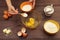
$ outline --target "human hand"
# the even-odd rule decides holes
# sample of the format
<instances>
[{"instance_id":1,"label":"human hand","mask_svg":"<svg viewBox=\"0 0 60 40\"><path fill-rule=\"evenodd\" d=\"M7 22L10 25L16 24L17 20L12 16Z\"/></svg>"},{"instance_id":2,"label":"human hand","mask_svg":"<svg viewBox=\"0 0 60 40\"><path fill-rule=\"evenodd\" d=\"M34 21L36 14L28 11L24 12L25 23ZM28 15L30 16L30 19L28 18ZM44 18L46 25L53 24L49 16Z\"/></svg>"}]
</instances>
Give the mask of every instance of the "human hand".
<instances>
[{"instance_id":1,"label":"human hand","mask_svg":"<svg viewBox=\"0 0 60 40\"><path fill-rule=\"evenodd\" d=\"M30 1L33 5L33 9L35 6L35 0L29 0L29 3Z\"/></svg>"},{"instance_id":2,"label":"human hand","mask_svg":"<svg viewBox=\"0 0 60 40\"><path fill-rule=\"evenodd\" d=\"M13 14L18 14L18 10L15 10L14 6L12 5L11 0L6 0L7 6L8 6L8 10L9 14L15 15Z\"/></svg>"},{"instance_id":3,"label":"human hand","mask_svg":"<svg viewBox=\"0 0 60 40\"><path fill-rule=\"evenodd\" d=\"M12 15L18 14L18 9L15 9L14 6L9 6L8 9L8 13Z\"/></svg>"}]
</instances>

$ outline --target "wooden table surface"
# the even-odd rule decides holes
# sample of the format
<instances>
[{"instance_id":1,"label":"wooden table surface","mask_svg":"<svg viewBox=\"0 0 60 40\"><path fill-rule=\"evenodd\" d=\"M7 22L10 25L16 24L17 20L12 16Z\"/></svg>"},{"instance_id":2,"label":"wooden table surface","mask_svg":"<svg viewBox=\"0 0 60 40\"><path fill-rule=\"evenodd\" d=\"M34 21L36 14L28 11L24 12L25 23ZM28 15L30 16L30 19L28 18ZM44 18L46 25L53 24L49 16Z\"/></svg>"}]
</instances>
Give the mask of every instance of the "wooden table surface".
<instances>
[{"instance_id":1,"label":"wooden table surface","mask_svg":"<svg viewBox=\"0 0 60 40\"><path fill-rule=\"evenodd\" d=\"M36 6L34 10L38 12L38 13L42 15L42 17L40 25L34 30L27 29L28 37L26 38L19 37L15 34L21 29L19 28L23 27L23 25L21 21L21 19L19 15L16 15L11 18L7 19L9 20L4 20L2 16L3 16L3 11L6 10L7 10L7 6L5 0L0 0L0 40L31 40L29 39L34 40L59 40L60 38L60 30L56 35L52 36L51 36L45 33L43 29L43 25L45 21L51 19L55 20L60 23L60 0L36 0ZM43 8L47 5L51 5L49 4L54 4L54 8L55 10L54 14L50 17L48 17L44 16L43 12ZM16 7L14 8L19 8L19 5L23 2L28 0L12 0L12 4ZM7 36L1 31L5 28L8 28L6 27L11 28L12 32L12 34ZM20 8L19 11L21 11Z\"/></svg>"}]
</instances>

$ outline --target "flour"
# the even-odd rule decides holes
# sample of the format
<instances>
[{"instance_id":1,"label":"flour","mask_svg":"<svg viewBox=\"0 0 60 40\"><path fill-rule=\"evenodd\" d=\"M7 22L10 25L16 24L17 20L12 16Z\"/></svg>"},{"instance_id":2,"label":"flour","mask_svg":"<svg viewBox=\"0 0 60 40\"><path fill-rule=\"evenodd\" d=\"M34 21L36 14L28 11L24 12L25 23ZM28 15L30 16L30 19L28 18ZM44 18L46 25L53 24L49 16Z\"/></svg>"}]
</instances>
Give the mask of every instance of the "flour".
<instances>
[{"instance_id":1,"label":"flour","mask_svg":"<svg viewBox=\"0 0 60 40\"><path fill-rule=\"evenodd\" d=\"M26 11L30 11L32 9L31 5L26 5L24 6L23 6L22 10Z\"/></svg>"},{"instance_id":2,"label":"flour","mask_svg":"<svg viewBox=\"0 0 60 40\"><path fill-rule=\"evenodd\" d=\"M44 25L45 30L50 33L56 33L58 30L57 26L53 23L51 22L46 22Z\"/></svg>"}]
</instances>

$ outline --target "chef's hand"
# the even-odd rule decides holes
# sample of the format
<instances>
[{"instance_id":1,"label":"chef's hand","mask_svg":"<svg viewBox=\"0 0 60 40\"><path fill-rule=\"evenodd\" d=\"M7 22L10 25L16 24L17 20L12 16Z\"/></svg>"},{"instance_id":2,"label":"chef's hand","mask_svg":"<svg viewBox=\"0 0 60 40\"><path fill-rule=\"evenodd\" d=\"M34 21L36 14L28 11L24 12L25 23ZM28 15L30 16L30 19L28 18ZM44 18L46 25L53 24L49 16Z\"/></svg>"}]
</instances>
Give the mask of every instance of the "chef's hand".
<instances>
[{"instance_id":1,"label":"chef's hand","mask_svg":"<svg viewBox=\"0 0 60 40\"><path fill-rule=\"evenodd\" d=\"M11 2L11 0L6 0L7 6L8 6L8 10L9 14L15 15L13 14L18 14L18 10L14 8L14 7Z\"/></svg>"},{"instance_id":2,"label":"chef's hand","mask_svg":"<svg viewBox=\"0 0 60 40\"><path fill-rule=\"evenodd\" d=\"M8 9L9 14L13 14L12 15L18 14L18 9L15 9L14 6L9 6Z\"/></svg>"},{"instance_id":3,"label":"chef's hand","mask_svg":"<svg viewBox=\"0 0 60 40\"><path fill-rule=\"evenodd\" d=\"M35 0L29 0L29 2L32 2L33 6L34 9L35 5Z\"/></svg>"}]
</instances>

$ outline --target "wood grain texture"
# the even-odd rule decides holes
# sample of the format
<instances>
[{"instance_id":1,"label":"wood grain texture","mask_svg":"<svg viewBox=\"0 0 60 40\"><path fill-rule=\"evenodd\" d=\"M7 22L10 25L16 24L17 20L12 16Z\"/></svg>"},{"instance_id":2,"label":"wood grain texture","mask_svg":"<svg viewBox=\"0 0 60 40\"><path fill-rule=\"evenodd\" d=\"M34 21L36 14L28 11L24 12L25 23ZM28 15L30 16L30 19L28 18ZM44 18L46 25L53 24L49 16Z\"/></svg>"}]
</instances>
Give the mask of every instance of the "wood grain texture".
<instances>
[{"instance_id":1,"label":"wood grain texture","mask_svg":"<svg viewBox=\"0 0 60 40\"><path fill-rule=\"evenodd\" d=\"M27 33L29 34L27 38L22 38L17 36L16 33L22 28L20 27L24 27L24 26L21 21L21 19L19 15L16 15L11 18L8 19L10 20L4 20L2 16L3 16L3 11L7 9L7 6L5 0L0 0L0 40L31 40L29 39L34 40L41 40L39 39L43 40L47 39L45 40L57 40L55 39L59 40L60 38L60 30L56 35L52 36L51 36L45 33L43 29L43 25L46 20L51 19L55 20L60 23L60 0L36 0L36 6L34 10L41 14L42 16L42 20L40 24L35 30L31 30L27 29ZM49 4L54 4L55 11L53 15L52 16L48 18L49 17L44 16L43 12L43 8L47 5L51 5ZM23 2L28 0L12 0L12 4L16 7L14 8L18 8L20 12L19 5ZM5 36L3 32L1 31L5 28L8 27L12 29L12 31L11 35L7 36ZM37 14L37 16L38 16L38 15Z\"/></svg>"}]
</instances>

